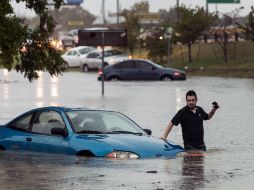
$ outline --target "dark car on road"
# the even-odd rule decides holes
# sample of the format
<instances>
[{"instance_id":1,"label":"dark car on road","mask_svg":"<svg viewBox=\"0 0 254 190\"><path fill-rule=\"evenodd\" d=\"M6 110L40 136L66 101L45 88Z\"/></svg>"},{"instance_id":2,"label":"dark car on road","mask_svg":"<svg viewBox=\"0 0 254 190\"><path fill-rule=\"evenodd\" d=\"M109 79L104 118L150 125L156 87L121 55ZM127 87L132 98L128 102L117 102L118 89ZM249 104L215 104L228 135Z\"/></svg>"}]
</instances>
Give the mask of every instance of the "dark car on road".
<instances>
[{"instance_id":1,"label":"dark car on road","mask_svg":"<svg viewBox=\"0 0 254 190\"><path fill-rule=\"evenodd\" d=\"M164 81L173 80L186 80L186 74L184 71L172 68L166 68L151 61L143 59L130 59L128 60L122 61L117 63L113 65L109 65L104 68L104 79L113 81L120 80L160 80ZM98 80L101 80L102 76L102 72L100 69L99 73Z\"/></svg>"}]
</instances>

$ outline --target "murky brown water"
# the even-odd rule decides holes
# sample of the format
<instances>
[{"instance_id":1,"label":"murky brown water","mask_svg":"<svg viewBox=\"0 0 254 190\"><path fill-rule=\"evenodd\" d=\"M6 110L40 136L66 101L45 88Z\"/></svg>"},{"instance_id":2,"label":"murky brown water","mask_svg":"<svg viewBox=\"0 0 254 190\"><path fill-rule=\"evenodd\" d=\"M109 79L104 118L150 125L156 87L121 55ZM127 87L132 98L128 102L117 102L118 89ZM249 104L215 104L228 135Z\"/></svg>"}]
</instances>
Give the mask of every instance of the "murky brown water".
<instances>
[{"instance_id":1,"label":"murky brown water","mask_svg":"<svg viewBox=\"0 0 254 190\"><path fill-rule=\"evenodd\" d=\"M127 115L143 127L152 129L154 136L160 136L169 121L178 109L185 105L185 94L187 90L194 89L198 93L199 103L205 110L209 111L214 100L219 101L221 108L212 120L205 122L205 140L209 151L202 157L178 157L174 159L110 160L98 158L79 158L72 156L61 156L57 155L15 152L0 152L0 189L20 190L49 189L79 190L88 189L183 189L191 190L198 189L249 189L253 189L254 165L254 131L253 122L254 105L252 96L254 92L254 80L248 79L242 79L202 77L193 77L183 82L105 82L105 96L101 97L101 84L96 80L97 74L93 73L86 74L77 72L69 72L58 78L50 78L47 74L43 73L38 81L30 83L20 75L14 72L9 73L4 70L0 70L0 123L4 123L14 117L30 109L42 106L55 105L102 108L120 111ZM181 131L179 127L174 127L170 135L170 140L182 145Z\"/></svg>"}]
</instances>

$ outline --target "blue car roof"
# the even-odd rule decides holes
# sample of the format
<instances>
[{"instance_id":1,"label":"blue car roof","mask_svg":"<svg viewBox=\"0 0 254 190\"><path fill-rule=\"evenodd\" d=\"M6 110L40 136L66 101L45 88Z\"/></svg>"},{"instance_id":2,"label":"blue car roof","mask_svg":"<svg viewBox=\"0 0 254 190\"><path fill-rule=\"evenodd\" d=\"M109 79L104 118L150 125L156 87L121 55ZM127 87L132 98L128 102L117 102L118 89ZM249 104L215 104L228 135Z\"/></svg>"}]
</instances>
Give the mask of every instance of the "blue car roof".
<instances>
[{"instance_id":1,"label":"blue car roof","mask_svg":"<svg viewBox=\"0 0 254 190\"><path fill-rule=\"evenodd\" d=\"M86 110L94 110L92 109L80 107L74 108L67 107L57 106L49 106L45 107L41 107L33 109L27 112L39 111L37 110L42 110L46 109L51 110L62 112L69 111Z\"/></svg>"}]
</instances>

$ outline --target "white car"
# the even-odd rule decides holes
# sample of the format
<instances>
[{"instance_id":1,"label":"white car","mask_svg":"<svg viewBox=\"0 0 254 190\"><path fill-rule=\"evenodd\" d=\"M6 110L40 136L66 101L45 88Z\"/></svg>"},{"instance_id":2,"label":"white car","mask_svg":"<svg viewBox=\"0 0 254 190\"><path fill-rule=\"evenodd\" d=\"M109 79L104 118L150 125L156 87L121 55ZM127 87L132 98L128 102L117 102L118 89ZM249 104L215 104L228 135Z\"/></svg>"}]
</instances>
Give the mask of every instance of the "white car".
<instances>
[{"instance_id":1,"label":"white car","mask_svg":"<svg viewBox=\"0 0 254 190\"><path fill-rule=\"evenodd\" d=\"M81 71L86 72L87 72L90 70L98 69L101 67L102 63L102 51L100 50L95 50L90 52L85 55L83 60L80 66ZM124 54L123 55L120 51L113 49L105 49L104 52L104 61L105 65L111 65L116 63L120 61L127 60L128 58L128 56Z\"/></svg>"},{"instance_id":2,"label":"white car","mask_svg":"<svg viewBox=\"0 0 254 190\"><path fill-rule=\"evenodd\" d=\"M87 53L92 52L90 51L96 50L96 48L89 46L78 46L80 47L76 47L69 50L62 55L62 58L66 61L68 65L66 66L71 67L79 67L81 66L79 65L83 63Z\"/></svg>"}]
</instances>

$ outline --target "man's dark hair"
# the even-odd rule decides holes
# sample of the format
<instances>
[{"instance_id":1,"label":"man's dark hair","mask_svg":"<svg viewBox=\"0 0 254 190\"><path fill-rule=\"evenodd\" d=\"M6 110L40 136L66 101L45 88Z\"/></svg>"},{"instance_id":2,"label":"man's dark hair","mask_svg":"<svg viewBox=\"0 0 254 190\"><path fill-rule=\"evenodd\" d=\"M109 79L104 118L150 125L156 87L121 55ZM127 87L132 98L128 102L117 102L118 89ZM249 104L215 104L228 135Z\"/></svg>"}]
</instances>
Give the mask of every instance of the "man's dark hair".
<instances>
[{"instance_id":1,"label":"man's dark hair","mask_svg":"<svg viewBox=\"0 0 254 190\"><path fill-rule=\"evenodd\" d=\"M196 91L190 90L186 93L186 98L187 100L187 96L195 96L196 100L197 98L197 96L195 92Z\"/></svg>"}]
</instances>

